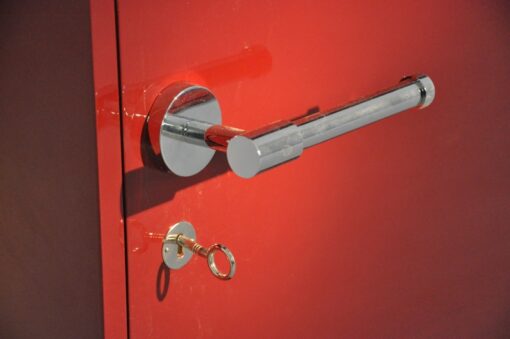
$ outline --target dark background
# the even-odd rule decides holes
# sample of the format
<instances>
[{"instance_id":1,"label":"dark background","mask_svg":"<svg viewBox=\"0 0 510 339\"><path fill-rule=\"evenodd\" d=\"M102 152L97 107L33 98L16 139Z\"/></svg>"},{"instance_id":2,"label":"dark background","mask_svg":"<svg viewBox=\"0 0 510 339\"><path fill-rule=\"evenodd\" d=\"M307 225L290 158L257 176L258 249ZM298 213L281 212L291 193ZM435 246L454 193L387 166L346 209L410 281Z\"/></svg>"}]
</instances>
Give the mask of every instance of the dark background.
<instances>
[{"instance_id":1,"label":"dark background","mask_svg":"<svg viewBox=\"0 0 510 339\"><path fill-rule=\"evenodd\" d=\"M89 0L59 1L37 1L1 0L0 5L0 72L1 76L0 95L0 238L2 242L0 249L0 338L96 338L103 335L100 246L95 119L91 46Z\"/></svg>"}]
</instances>

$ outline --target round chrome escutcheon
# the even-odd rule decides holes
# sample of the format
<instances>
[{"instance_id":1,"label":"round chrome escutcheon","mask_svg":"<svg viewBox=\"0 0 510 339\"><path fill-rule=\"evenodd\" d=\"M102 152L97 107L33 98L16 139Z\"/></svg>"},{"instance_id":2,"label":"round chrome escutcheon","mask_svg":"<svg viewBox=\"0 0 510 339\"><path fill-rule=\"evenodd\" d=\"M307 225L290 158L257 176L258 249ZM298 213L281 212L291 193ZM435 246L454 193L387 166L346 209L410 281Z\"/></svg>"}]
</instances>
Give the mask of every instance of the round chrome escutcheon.
<instances>
[{"instance_id":1,"label":"round chrome escutcheon","mask_svg":"<svg viewBox=\"0 0 510 339\"><path fill-rule=\"evenodd\" d=\"M206 88L200 86L183 83L176 83L164 89L157 98L149 112L148 127L150 142L155 153L160 154L167 168L178 176L192 176L205 168L215 154L215 150L209 147L205 140L205 132L211 125L220 125L222 121L221 110L216 97Z\"/></svg>"}]
</instances>

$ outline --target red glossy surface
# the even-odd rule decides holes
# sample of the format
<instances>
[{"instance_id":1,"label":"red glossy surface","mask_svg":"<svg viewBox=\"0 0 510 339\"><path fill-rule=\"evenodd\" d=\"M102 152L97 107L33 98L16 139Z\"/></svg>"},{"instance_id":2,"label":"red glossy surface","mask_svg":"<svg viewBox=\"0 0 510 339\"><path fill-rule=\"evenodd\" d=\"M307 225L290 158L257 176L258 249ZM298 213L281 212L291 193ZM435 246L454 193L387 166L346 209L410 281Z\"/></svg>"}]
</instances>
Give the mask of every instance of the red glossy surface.
<instances>
[{"instance_id":1,"label":"red glossy surface","mask_svg":"<svg viewBox=\"0 0 510 339\"><path fill-rule=\"evenodd\" d=\"M130 334L132 338L205 337L452 337L494 337L508 335L508 308L510 301L510 231L508 99L505 77L510 71L508 7L507 2L411 1L320 1L119 1L127 212ZM225 124L249 130L282 118L293 117L316 106L327 109L394 84L403 75L422 72L430 75L437 85L437 100L426 110L408 112L312 148L299 159L246 181L229 172L224 157L219 154L204 172L195 177L182 178L150 168L141 144L145 117L158 92L174 81L187 81L210 87L219 99ZM206 245L219 241L230 247L237 258L238 270L234 279L226 283L212 277L203 258L194 258L183 270L167 272L162 265L160 240L154 234L164 234L170 225L183 219L194 223L199 241ZM266 56L236 57L252 46L259 46Z\"/></svg>"},{"instance_id":2,"label":"red glossy surface","mask_svg":"<svg viewBox=\"0 0 510 339\"><path fill-rule=\"evenodd\" d=\"M105 338L127 338L127 310L124 235L124 227L122 205L122 171L121 138L117 68L117 56L115 22L115 9L112 1L91 0L91 22L93 46L93 57L98 157L98 167L101 238L104 324L104 332Z\"/></svg>"}]
</instances>

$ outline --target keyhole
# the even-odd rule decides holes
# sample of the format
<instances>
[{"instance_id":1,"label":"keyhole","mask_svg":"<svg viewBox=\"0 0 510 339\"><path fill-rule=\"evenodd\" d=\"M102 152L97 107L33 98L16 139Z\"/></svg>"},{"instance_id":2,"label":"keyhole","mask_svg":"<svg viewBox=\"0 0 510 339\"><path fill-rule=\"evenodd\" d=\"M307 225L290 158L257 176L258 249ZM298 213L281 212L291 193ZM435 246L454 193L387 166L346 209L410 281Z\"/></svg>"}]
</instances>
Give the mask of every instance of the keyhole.
<instances>
[{"instance_id":1,"label":"keyhole","mask_svg":"<svg viewBox=\"0 0 510 339\"><path fill-rule=\"evenodd\" d=\"M178 245L177 252L177 258L179 258L179 259L183 258L184 254L184 250L183 246Z\"/></svg>"}]
</instances>

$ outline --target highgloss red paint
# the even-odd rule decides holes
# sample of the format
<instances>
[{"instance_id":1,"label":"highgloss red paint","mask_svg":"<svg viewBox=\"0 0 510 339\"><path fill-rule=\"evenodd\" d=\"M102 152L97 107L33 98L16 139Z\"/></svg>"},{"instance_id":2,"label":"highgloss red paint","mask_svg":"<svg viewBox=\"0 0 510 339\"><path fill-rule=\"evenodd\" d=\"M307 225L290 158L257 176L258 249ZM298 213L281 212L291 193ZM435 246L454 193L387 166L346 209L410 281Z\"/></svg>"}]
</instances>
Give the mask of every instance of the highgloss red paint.
<instances>
[{"instance_id":1,"label":"highgloss red paint","mask_svg":"<svg viewBox=\"0 0 510 339\"><path fill-rule=\"evenodd\" d=\"M109 1L91 0L91 27L92 31L94 79L96 111L99 193L101 240L102 275L103 287L104 338L126 338L128 333L125 261L124 222L122 203L122 159L119 93L117 67L117 56L114 3Z\"/></svg>"},{"instance_id":2,"label":"highgloss red paint","mask_svg":"<svg viewBox=\"0 0 510 339\"><path fill-rule=\"evenodd\" d=\"M158 1L118 0L123 129L130 337L134 338L203 337L497 337L508 331L507 318L510 279L509 180L510 167L507 107L509 103L503 76L509 74L508 5L503 1L489 2L431 1L426 3L405 1ZM151 164L143 147L147 142L145 119L158 93L176 80L209 87L221 102L224 124L249 130L283 118L293 117L319 106L323 111L395 84L404 74L427 73L436 82L437 100L426 110L410 111L312 148L299 159L246 180L229 173L225 158L218 154L203 172L187 179L162 171ZM183 269L169 272L162 263L160 235L181 219L192 222L202 243L224 242L233 250L239 267L235 278L227 283L213 278L202 258L195 258ZM106 124L99 124L99 138L105 137ZM100 142L100 148L113 145Z\"/></svg>"}]
</instances>

